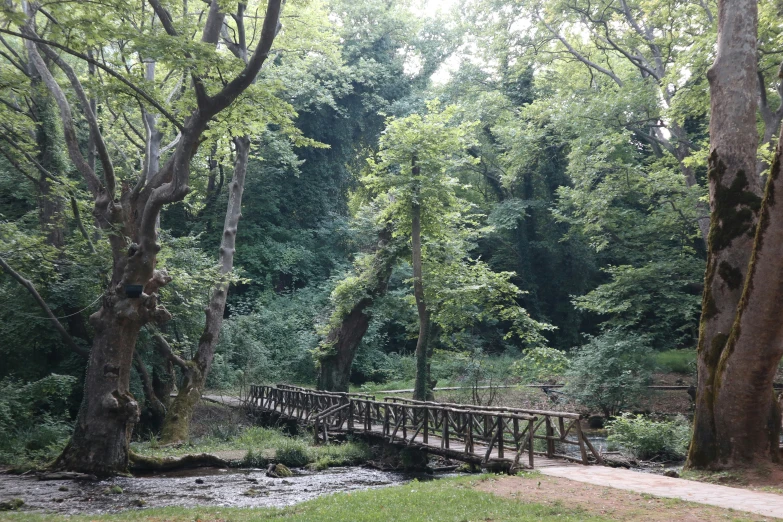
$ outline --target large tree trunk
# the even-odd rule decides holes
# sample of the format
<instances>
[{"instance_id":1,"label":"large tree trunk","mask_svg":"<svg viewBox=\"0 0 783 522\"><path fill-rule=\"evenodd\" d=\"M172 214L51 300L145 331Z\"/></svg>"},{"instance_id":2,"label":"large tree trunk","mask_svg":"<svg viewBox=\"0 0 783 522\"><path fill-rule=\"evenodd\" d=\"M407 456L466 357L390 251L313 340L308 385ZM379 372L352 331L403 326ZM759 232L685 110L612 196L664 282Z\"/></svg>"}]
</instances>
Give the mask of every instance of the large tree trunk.
<instances>
[{"instance_id":1,"label":"large tree trunk","mask_svg":"<svg viewBox=\"0 0 783 522\"><path fill-rule=\"evenodd\" d=\"M182 367L183 381L176 396L169 407L163 426L161 437L163 442L173 442L187 439L190 422L194 408L200 399L213 358L223 320L229 285L227 281L220 281L214 289L206 313L205 328L199 340L199 346L192 360ZM234 139L236 157L233 178L229 185L229 195L220 248L221 275L226 276L232 271L238 225L241 214L241 206L250 148L250 140L247 136Z\"/></svg>"},{"instance_id":2,"label":"large tree trunk","mask_svg":"<svg viewBox=\"0 0 783 522\"><path fill-rule=\"evenodd\" d=\"M35 31L36 4L26 4L27 23L20 29L31 61L58 105L68 154L74 166L82 175L94 199L94 215L99 226L105 230L112 248L113 268L109 285L104 293L102 308L89 319L96 331L85 380L84 398L72 439L57 462L57 466L90 473L106 474L121 473L127 470L130 431L138 418L138 406L129 391L129 376L137 337L141 327L150 322L160 324L171 318L164 307L158 305L157 289L171 281L168 275L155 269L160 246L157 242L157 224L162 206L184 199L189 191L190 167L209 121L233 103L252 83L266 60L279 27L280 0L269 0L258 45L244 69L212 96L208 94L202 79L192 71L192 85L198 106L178 126L181 137L166 165L149 178L141 176L134 187L117 183L113 165L97 119L81 83L72 67L46 45L33 43L40 40ZM70 103L39 53L39 49L65 73L90 129L102 169L100 177L81 153ZM224 17L217 0L211 0L201 42L216 44ZM149 0L170 38L180 38L170 15L157 0ZM201 344L210 343L213 324L219 328L223 310L216 321L208 322ZM129 285L142 285L143 292L136 298ZM165 109L150 98L144 98L164 115Z\"/></svg>"},{"instance_id":3,"label":"large tree trunk","mask_svg":"<svg viewBox=\"0 0 783 522\"><path fill-rule=\"evenodd\" d=\"M709 168L711 223L698 352L698 381L693 435L687 465L691 468L712 469L744 465L759 460L777 460L780 416L773 392L772 381L783 350L780 321L781 305L779 300L783 287L779 264L783 250L783 211L774 196L779 183L780 145L763 203L756 171L756 149L758 142L756 123L756 43L757 9L755 0L721 1L719 7L718 55L708 74L711 91L711 149Z\"/></svg>"},{"instance_id":4,"label":"large tree trunk","mask_svg":"<svg viewBox=\"0 0 783 522\"><path fill-rule=\"evenodd\" d=\"M349 313L343 317L338 326L331 329L323 343L329 349L318 358L319 368L317 386L319 390L347 392L349 388L349 381L352 364L360 343L368 328L371 317L369 310L374 301L385 294L394 264L397 259L397 252L392 246L392 228L390 224L380 230L377 248L371 265L368 272L360 276L366 279L366 296L355 303Z\"/></svg>"},{"instance_id":5,"label":"large tree trunk","mask_svg":"<svg viewBox=\"0 0 783 522\"><path fill-rule=\"evenodd\" d=\"M116 311L104 308L93 320L96 332L85 379L85 391L72 439L55 464L56 467L102 475L108 475L127 470L129 459L129 443L133 427L139 417L139 406L129 390L131 360L141 323L129 317L123 317Z\"/></svg>"}]
</instances>

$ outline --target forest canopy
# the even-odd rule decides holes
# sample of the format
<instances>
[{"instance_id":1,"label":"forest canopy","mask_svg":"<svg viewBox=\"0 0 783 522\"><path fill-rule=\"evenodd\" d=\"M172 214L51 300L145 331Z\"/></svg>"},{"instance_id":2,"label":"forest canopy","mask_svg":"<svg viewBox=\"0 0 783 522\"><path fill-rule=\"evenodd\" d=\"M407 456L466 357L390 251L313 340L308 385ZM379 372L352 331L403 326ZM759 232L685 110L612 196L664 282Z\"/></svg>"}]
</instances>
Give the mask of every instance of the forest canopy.
<instances>
[{"instance_id":1,"label":"forest canopy","mask_svg":"<svg viewBox=\"0 0 783 522\"><path fill-rule=\"evenodd\" d=\"M564 374L569 363L622 346L645 366L656 353L697 347L710 222L708 179L710 100L707 70L716 56L717 7L713 2L628 0L556 1L461 0L440 10L403 0L309 0L225 2L106 1L99 3L45 1L33 3L7 2L0 10L0 263L0 388L55 386L66 402L22 399L56 431L85 425L76 411L106 414L91 397L112 396L125 417L112 430L182 439L193 407L189 390L246 389L248 385L285 381L343 391L368 383L402 383L424 400L436 383L486 379L500 366L519 383ZM758 21L759 141L753 177L767 172L783 113L778 66L781 33L774 4L761 2ZM91 384L98 374L116 373L115 384ZM17 450L0 440L0 457ZM0 401L0 426L10 422Z\"/></svg>"}]
</instances>

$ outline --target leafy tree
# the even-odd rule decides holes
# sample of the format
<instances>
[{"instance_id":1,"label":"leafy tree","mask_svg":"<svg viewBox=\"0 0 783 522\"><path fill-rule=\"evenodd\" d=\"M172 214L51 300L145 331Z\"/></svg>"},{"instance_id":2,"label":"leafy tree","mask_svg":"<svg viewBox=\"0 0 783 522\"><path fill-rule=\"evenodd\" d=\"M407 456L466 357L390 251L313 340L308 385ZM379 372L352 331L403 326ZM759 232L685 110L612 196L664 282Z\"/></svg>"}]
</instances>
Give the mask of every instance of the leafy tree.
<instances>
[{"instance_id":1,"label":"leafy tree","mask_svg":"<svg viewBox=\"0 0 783 522\"><path fill-rule=\"evenodd\" d=\"M599 410L607 417L612 417L637 404L639 400L647 394L647 385L651 377L654 363L648 339L638 335L627 334L619 331L607 331L599 336L590 338L588 343L578 349L565 376L566 382L563 393L591 411Z\"/></svg>"},{"instance_id":2,"label":"leafy tree","mask_svg":"<svg viewBox=\"0 0 783 522\"><path fill-rule=\"evenodd\" d=\"M415 351L417 364L414 397L422 401L431 395L430 360L433 340L438 336L437 329L447 336L489 316L513 323L516 334L536 336L528 328L536 324L514 301L519 289L508 281L510 273L493 273L483 262L469 258L470 240L478 224L470 212L470 206L456 196L457 180L449 174L450 170L474 161L465 154L466 142L473 124L452 125L457 109L453 106L440 110L438 102L429 102L426 116L416 114L402 119L390 119L382 139L378 158L372 159L364 182L377 196L376 200L385 202L379 218L394 222L393 236L410 237L413 292L419 319L418 338Z\"/></svg>"},{"instance_id":3,"label":"leafy tree","mask_svg":"<svg viewBox=\"0 0 783 522\"><path fill-rule=\"evenodd\" d=\"M163 205L183 199L187 195L193 157L210 121L236 101L250 86L267 57L277 30L280 2L269 2L262 35L247 64L225 61L219 73L215 66L215 47L225 17L217 2L213 1L200 29L201 42L180 38L192 31L187 13L169 11L156 0L150 3L161 25L141 24L150 14L120 4L86 8L57 5L46 16L61 22L39 34L36 21L44 16L35 5L28 5L24 14L8 5L4 15L19 30L3 29L6 34L22 39L32 65L58 106L68 154L93 198L96 224L104 232L112 248L112 272L100 310L91 317L95 333L85 384L85 395L73 437L56 464L61 467L104 474L122 472L127 468L129 434L138 417L138 405L128 390L131 362L140 328L150 322L163 322L171 316L158 302L158 290L170 281L169 274L156 269L158 216ZM160 113L176 133L171 155L157 172L149 170L154 163L149 157L142 172L134 176L124 164L117 169L108 145L113 135L101 129L98 116L76 68L54 52L53 47L103 70L113 87L121 86L146 109ZM130 73L91 56L91 46L112 46L118 33L126 35L122 45L130 44L142 54L154 55L157 62L166 61L172 72L187 71L184 76L192 87L181 97L173 96L168 108ZM73 118L74 110L53 72L55 66L64 74L90 130L90 143L99 161L96 167L82 155ZM92 20L90 24L74 24L84 18ZM124 52L116 47L119 56Z\"/></svg>"}]
</instances>

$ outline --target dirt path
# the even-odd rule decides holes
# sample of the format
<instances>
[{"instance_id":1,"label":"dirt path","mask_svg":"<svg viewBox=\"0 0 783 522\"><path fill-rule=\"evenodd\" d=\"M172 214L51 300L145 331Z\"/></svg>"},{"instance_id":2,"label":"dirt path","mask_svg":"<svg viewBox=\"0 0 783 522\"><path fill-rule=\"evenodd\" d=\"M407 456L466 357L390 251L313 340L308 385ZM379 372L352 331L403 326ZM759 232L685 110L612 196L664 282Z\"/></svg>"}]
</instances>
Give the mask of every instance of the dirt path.
<instances>
[{"instance_id":1,"label":"dirt path","mask_svg":"<svg viewBox=\"0 0 783 522\"><path fill-rule=\"evenodd\" d=\"M624 521L667 522L674 520L681 522L751 521L755 522L776 520L769 517L683 501L671 498L662 498L621 489L553 476L541 473L522 476L492 478L479 483L477 489L507 498L512 498L525 502L530 502L584 509L586 513ZM733 490L739 493L748 493L742 490Z\"/></svg>"}]
</instances>

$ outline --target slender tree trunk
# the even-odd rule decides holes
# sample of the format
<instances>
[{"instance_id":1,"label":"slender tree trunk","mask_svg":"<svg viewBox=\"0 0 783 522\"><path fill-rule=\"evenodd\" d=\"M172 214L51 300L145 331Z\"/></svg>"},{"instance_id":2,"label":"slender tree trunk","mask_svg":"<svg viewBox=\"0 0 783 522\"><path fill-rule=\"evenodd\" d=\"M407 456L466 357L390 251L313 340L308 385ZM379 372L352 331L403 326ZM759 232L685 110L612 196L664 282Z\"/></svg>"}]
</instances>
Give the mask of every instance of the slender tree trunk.
<instances>
[{"instance_id":1,"label":"slender tree trunk","mask_svg":"<svg viewBox=\"0 0 783 522\"><path fill-rule=\"evenodd\" d=\"M413 269L413 276L414 294L419 320L419 333L415 352L416 370L413 399L418 400L426 400L432 396L432 392L430 380L429 347L431 328L431 314L426 305L424 292L422 266L421 219L421 208L417 193L415 191L411 208L411 253ZM412 161L412 171L414 176L419 176L420 168L416 163L415 156Z\"/></svg>"},{"instance_id":2,"label":"slender tree trunk","mask_svg":"<svg viewBox=\"0 0 783 522\"><path fill-rule=\"evenodd\" d=\"M392 234L391 224L381 230L377 247L369 273L361 275L367 278L366 297L358 301L347 315L343 318L338 326L329 331L324 342L328 350L318 358L319 369L317 387L321 390L347 392L349 388L349 381L352 364L359 345L368 328L371 317L369 310L375 300L385 294L394 264L397 259L397 251L391 246Z\"/></svg>"},{"instance_id":3,"label":"slender tree trunk","mask_svg":"<svg viewBox=\"0 0 783 522\"><path fill-rule=\"evenodd\" d=\"M780 324L781 308L779 301L783 285L778 265L783 253L783 209L775 200L775 190L779 190L780 144L763 204L756 169L756 149L758 142L756 126L756 50L757 6L755 0L721 1L719 5L718 53L708 76L711 92L710 152L709 167L711 222L698 351L698 382L693 435L687 465L691 468L718 468L739 466L759 460L778 460L779 409L773 395L772 382L783 347Z\"/></svg>"},{"instance_id":4,"label":"slender tree trunk","mask_svg":"<svg viewBox=\"0 0 783 522\"><path fill-rule=\"evenodd\" d=\"M226 281L220 281L214 289L206 313L205 328L199 340L199 345L195 355L183 370L183 382L169 408L163 426L161 437L165 443L187 439L190 422L194 408L200 399L213 358L223 320L229 285ZM250 140L247 136L234 139L236 157L233 178L229 185L229 195L220 248L221 275L226 276L232 271L238 225L241 214L241 207L250 148Z\"/></svg>"}]
</instances>

